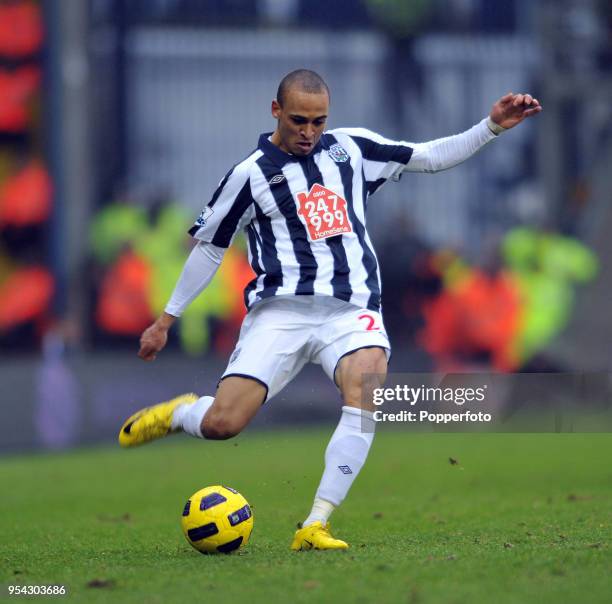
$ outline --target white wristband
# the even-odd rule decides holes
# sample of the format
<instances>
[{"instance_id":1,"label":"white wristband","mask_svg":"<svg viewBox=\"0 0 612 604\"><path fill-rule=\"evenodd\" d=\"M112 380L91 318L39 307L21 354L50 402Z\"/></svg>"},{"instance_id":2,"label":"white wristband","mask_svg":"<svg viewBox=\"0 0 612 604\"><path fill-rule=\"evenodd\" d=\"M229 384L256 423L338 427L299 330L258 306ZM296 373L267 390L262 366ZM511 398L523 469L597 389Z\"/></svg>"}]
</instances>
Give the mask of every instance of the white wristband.
<instances>
[{"instance_id":1,"label":"white wristband","mask_svg":"<svg viewBox=\"0 0 612 604\"><path fill-rule=\"evenodd\" d=\"M498 135L506 131L507 129L498 124L492 120L490 116L488 116L487 119L487 127L496 135Z\"/></svg>"}]
</instances>

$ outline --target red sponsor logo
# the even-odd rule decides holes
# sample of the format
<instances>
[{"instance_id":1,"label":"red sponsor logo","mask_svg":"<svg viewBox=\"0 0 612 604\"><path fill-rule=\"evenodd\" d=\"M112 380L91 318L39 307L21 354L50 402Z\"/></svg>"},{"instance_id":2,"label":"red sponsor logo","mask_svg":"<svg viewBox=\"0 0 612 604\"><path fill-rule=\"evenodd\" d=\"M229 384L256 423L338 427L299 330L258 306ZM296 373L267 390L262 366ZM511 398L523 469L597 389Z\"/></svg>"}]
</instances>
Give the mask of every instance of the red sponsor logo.
<instances>
[{"instance_id":1,"label":"red sponsor logo","mask_svg":"<svg viewBox=\"0 0 612 604\"><path fill-rule=\"evenodd\" d=\"M347 201L333 191L317 183L313 185L308 193L302 192L297 194L298 206L298 214L307 228L310 240L315 241L346 233L352 232L352 226L347 215Z\"/></svg>"}]
</instances>

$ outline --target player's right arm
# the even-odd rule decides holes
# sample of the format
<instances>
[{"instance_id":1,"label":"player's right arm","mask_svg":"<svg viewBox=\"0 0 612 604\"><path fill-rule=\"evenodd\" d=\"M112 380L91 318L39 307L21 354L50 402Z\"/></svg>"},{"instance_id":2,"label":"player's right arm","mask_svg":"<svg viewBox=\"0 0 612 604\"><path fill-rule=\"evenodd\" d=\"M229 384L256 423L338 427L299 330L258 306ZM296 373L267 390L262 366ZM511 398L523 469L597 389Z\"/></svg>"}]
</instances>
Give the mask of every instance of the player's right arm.
<instances>
[{"instance_id":1,"label":"player's right arm","mask_svg":"<svg viewBox=\"0 0 612 604\"><path fill-rule=\"evenodd\" d=\"M250 186L250 166L253 155L232 168L220 183L211 200L204 209L189 232L197 241L187 260L170 299L164 311L156 321L143 332L140 341L139 357L146 361L153 361L166 344L169 330L190 304L206 287L210 283L219 267L226 250L239 230L250 221L253 201Z\"/></svg>"},{"instance_id":2,"label":"player's right arm","mask_svg":"<svg viewBox=\"0 0 612 604\"><path fill-rule=\"evenodd\" d=\"M174 316L164 312L157 320L142 333L140 340L140 348L138 354L139 357L146 361L151 361L155 360L157 353L161 351L166 345L168 336L168 331L176 319Z\"/></svg>"},{"instance_id":3,"label":"player's right arm","mask_svg":"<svg viewBox=\"0 0 612 604\"><path fill-rule=\"evenodd\" d=\"M176 320L186 309L189 305L206 287L210 283L219 267L226 250L210 243L200 241L192 250L186 262L165 310L155 322L144 331L140 339L140 348L138 356L144 360L149 361L155 360L156 356L166 345L169 330Z\"/></svg>"}]
</instances>

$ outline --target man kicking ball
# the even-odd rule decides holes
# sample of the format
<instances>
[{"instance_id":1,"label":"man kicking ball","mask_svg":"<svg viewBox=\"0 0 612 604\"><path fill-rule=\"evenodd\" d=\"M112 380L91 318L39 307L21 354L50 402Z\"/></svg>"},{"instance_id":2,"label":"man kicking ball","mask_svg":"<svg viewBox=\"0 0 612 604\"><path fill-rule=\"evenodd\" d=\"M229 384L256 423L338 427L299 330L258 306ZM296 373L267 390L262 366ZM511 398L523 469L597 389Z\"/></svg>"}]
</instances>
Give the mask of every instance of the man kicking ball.
<instances>
[{"instance_id":1,"label":"man kicking ball","mask_svg":"<svg viewBox=\"0 0 612 604\"><path fill-rule=\"evenodd\" d=\"M236 346L214 396L183 395L137 412L123 424L118 443L128 448L180 431L205 439L228 439L242 431L263 404L292 380L307 362L319 364L339 389L344 404L338 425L325 451L325 466L311 511L294 537L291 549L347 549L347 543L331 536L328 519L335 508L341 504L366 460L374 435L372 388L380 384L365 384L365 374L386 375L390 347L380 311L381 287L376 256L366 228L366 201L388 180L398 180L404 172L437 172L461 163L505 130L542 111L538 100L527 94L507 94L493 105L490 115L462 134L419 144L390 140L363 128L342 128L325 131L330 102L329 88L319 75L303 68L284 76L270 110L277 123L275 132L260 135L257 149L228 172L189 232L197 240L163 314L141 335L139 357L152 362L167 343L168 329L210 282L235 235L243 229L248 239L250 262L256 276L245 289L246 315Z\"/></svg>"}]
</instances>

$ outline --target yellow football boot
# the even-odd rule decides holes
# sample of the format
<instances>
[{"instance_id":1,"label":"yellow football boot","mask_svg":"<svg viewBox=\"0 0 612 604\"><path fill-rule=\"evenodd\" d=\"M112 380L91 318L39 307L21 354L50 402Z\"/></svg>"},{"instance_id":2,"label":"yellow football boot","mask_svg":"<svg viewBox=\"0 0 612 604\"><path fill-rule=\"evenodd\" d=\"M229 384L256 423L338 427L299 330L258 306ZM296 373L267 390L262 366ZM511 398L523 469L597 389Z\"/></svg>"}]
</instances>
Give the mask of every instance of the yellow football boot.
<instances>
[{"instance_id":1,"label":"yellow football boot","mask_svg":"<svg viewBox=\"0 0 612 604\"><path fill-rule=\"evenodd\" d=\"M174 410L181 404L194 404L200 397L193 393L187 393L176 397L166 402L142 409L130 417L122 426L118 438L119 444L123 447L130 447L137 446L168 435L171 429L171 423Z\"/></svg>"},{"instance_id":2,"label":"yellow football boot","mask_svg":"<svg viewBox=\"0 0 612 604\"><path fill-rule=\"evenodd\" d=\"M296 531L291 547L291 549L295 551L315 549L318 550L344 550L349 547L347 543L331 536L330 531L331 527L329 521L324 527L320 521L318 521Z\"/></svg>"}]
</instances>

